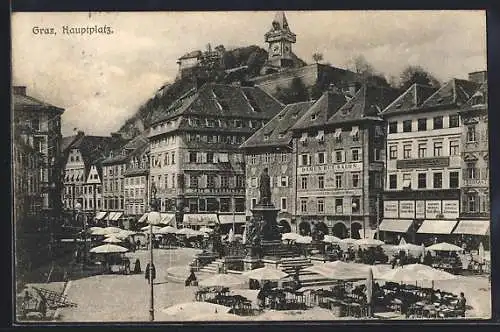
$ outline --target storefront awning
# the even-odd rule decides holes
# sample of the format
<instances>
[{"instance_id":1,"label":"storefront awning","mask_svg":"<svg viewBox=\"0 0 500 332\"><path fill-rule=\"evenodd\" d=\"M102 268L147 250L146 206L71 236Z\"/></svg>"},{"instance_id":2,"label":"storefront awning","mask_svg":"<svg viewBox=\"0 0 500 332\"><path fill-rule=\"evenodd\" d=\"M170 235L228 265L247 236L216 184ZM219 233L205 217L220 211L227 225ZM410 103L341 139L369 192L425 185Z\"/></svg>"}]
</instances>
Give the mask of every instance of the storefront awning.
<instances>
[{"instance_id":1,"label":"storefront awning","mask_svg":"<svg viewBox=\"0 0 500 332\"><path fill-rule=\"evenodd\" d=\"M160 224L165 224L167 225L172 222L175 218L175 214L169 213L161 213L160 216L161 214Z\"/></svg>"},{"instance_id":2,"label":"storefront awning","mask_svg":"<svg viewBox=\"0 0 500 332\"><path fill-rule=\"evenodd\" d=\"M145 215L144 213L138 221L138 223L142 223L147 221L148 213L145 213Z\"/></svg>"},{"instance_id":3,"label":"storefront awning","mask_svg":"<svg viewBox=\"0 0 500 332\"><path fill-rule=\"evenodd\" d=\"M183 218L183 222L184 224L195 225L209 225L218 223L218 219L216 214L184 214Z\"/></svg>"},{"instance_id":4,"label":"storefront awning","mask_svg":"<svg viewBox=\"0 0 500 332\"><path fill-rule=\"evenodd\" d=\"M453 232L453 234L457 234L478 235L489 235L490 225L490 220L461 220L456 228Z\"/></svg>"},{"instance_id":5,"label":"storefront awning","mask_svg":"<svg viewBox=\"0 0 500 332\"><path fill-rule=\"evenodd\" d=\"M424 220L423 224L421 226L417 232L417 233L422 234L450 234L457 223L457 221L455 220Z\"/></svg>"},{"instance_id":6,"label":"storefront awning","mask_svg":"<svg viewBox=\"0 0 500 332\"><path fill-rule=\"evenodd\" d=\"M233 222L233 215L219 215L219 220L220 224L232 224ZM247 222L246 221L246 216L244 215L238 214L237 216L235 213L234 218L234 222L239 224Z\"/></svg>"},{"instance_id":7,"label":"storefront awning","mask_svg":"<svg viewBox=\"0 0 500 332\"><path fill-rule=\"evenodd\" d=\"M97 213L95 218L98 220L100 220L104 218L107 213L108 212L102 211L101 211Z\"/></svg>"},{"instance_id":8,"label":"storefront awning","mask_svg":"<svg viewBox=\"0 0 500 332\"><path fill-rule=\"evenodd\" d=\"M111 220L115 221L119 219L123 214L123 212L115 212L112 219Z\"/></svg>"},{"instance_id":9,"label":"storefront awning","mask_svg":"<svg viewBox=\"0 0 500 332\"><path fill-rule=\"evenodd\" d=\"M399 233L407 233L413 222L413 220L411 219L383 219L379 226L379 230L382 231L394 232Z\"/></svg>"},{"instance_id":10,"label":"storefront awning","mask_svg":"<svg viewBox=\"0 0 500 332\"><path fill-rule=\"evenodd\" d=\"M116 212L109 212L106 218L106 220L115 220L113 219Z\"/></svg>"}]
</instances>

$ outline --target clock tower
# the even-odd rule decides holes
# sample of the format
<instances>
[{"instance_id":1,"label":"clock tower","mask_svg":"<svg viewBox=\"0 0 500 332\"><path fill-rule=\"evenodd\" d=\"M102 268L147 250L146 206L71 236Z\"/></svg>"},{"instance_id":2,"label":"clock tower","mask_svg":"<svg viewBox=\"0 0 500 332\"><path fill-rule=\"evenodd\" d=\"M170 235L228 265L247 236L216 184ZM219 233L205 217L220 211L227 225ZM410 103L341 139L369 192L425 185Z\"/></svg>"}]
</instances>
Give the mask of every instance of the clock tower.
<instances>
[{"instance_id":1,"label":"clock tower","mask_svg":"<svg viewBox=\"0 0 500 332\"><path fill-rule=\"evenodd\" d=\"M293 66L293 61L292 44L296 42L296 36L290 29L284 12L279 10L276 14L272 22L272 27L265 35L265 42L269 44L268 51L268 60L265 67L279 70L279 69Z\"/></svg>"}]
</instances>

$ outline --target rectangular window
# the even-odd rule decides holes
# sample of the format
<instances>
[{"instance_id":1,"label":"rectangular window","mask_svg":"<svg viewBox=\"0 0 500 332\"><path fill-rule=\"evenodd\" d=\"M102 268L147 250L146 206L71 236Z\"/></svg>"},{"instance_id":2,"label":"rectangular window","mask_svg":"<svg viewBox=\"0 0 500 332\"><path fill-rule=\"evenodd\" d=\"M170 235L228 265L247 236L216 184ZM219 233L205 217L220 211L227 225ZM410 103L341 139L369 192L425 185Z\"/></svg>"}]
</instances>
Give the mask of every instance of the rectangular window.
<instances>
[{"instance_id":1,"label":"rectangular window","mask_svg":"<svg viewBox=\"0 0 500 332\"><path fill-rule=\"evenodd\" d=\"M208 174L207 177L207 188L215 188L215 175L213 174Z\"/></svg>"},{"instance_id":2,"label":"rectangular window","mask_svg":"<svg viewBox=\"0 0 500 332\"><path fill-rule=\"evenodd\" d=\"M257 200L256 198L252 198L251 201L251 206L253 210L255 208L257 204Z\"/></svg>"},{"instance_id":3,"label":"rectangular window","mask_svg":"<svg viewBox=\"0 0 500 332\"><path fill-rule=\"evenodd\" d=\"M325 162L325 153L323 152L319 152L317 156L318 158L318 164L324 164Z\"/></svg>"},{"instance_id":4,"label":"rectangular window","mask_svg":"<svg viewBox=\"0 0 500 332\"><path fill-rule=\"evenodd\" d=\"M285 153L281 153L281 159L280 157L281 162L285 163L286 161L287 163L287 154Z\"/></svg>"},{"instance_id":5,"label":"rectangular window","mask_svg":"<svg viewBox=\"0 0 500 332\"><path fill-rule=\"evenodd\" d=\"M190 188L198 188L198 175L190 175L190 179L189 177L190 183Z\"/></svg>"},{"instance_id":6,"label":"rectangular window","mask_svg":"<svg viewBox=\"0 0 500 332\"><path fill-rule=\"evenodd\" d=\"M470 179L477 179L479 178L477 170L474 163L468 163L467 166L467 170L466 168L467 174L467 178Z\"/></svg>"},{"instance_id":7,"label":"rectangular window","mask_svg":"<svg viewBox=\"0 0 500 332\"><path fill-rule=\"evenodd\" d=\"M460 154L459 147L459 141L457 140L453 141L450 141L450 147L449 152L450 156L455 156Z\"/></svg>"},{"instance_id":8,"label":"rectangular window","mask_svg":"<svg viewBox=\"0 0 500 332\"><path fill-rule=\"evenodd\" d=\"M441 142L434 142L434 156L437 157L442 156L443 148L443 143Z\"/></svg>"},{"instance_id":9,"label":"rectangular window","mask_svg":"<svg viewBox=\"0 0 500 332\"><path fill-rule=\"evenodd\" d=\"M389 125L388 130L389 134L393 133L397 133L397 122L389 122Z\"/></svg>"},{"instance_id":10,"label":"rectangular window","mask_svg":"<svg viewBox=\"0 0 500 332\"><path fill-rule=\"evenodd\" d=\"M171 152L171 163L172 165L175 164L175 152Z\"/></svg>"},{"instance_id":11,"label":"rectangular window","mask_svg":"<svg viewBox=\"0 0 500 332\"><path fill-rule=\"evenodd\" d=\"M449 118L449 128L452 128L459 127L459 115L457 114L453 115L450 115Z\"/></svg>"},{"instance_id":12,"label":"rectangular window","mask_svg":"<svg viewBox=\"0 0 500 332\"><path fill-rule=\"evenodd\" d=\"M282 197L281 200L281 209L282 211L286 211L287 209L287 199L286 197Z\"/></svg>"},{"instance_id":13,"label":"rectangular window","mask_svg":"<svg viewBox=\"0 0 500 332\"><path fill-rule=\"evenodd\" d=\"M341 198L335 198L335 212L338 214L342 214L343 212L343 199Z\"/></svg>"},{"instance_id":14,"label":"rectangular window","mask_svg":"<svg viewBox=\"0 0 500 332\"><path fill-rule=\"evenodd\" d=\"M360 211L360 198L358 197L352 197L352 202L351 207L352 209L352 213L359 213Z\"/></svg>"},{"instance_id":15,"label":"rectangular window","mask_svg":"<svg viewBox=\"0 0 500 332\"><path fill-rule=\"evenodd\" d=\"M403 158L405 159L409 159L411 158L412 148L411 144L407 144L403 146Z\"/></svg>"},{"instance_id":16,"label":"rectangular window","mask_svg":"<svg viewBox=\"0 0 500 332\"><path fill-rule=\"evenodd\" d=\"M307 176L302 176L301 179L301 189L307 189L308 185L308 180Z\"/></svg>"},{"instance_id":17,"label":"rectangular window","mask_svg":"<svg viewBox=\"0 0 500 332\"><path fill-rule=\"evenodd\" d=\"M236 198L234 199L235 203L235 212L244 212L245 210L245 199L243 198Z\"/></svg>"},{"instance_id":18,"label":"rectangular window","mask_svg":"<svg viewBox=\"0 0 500 332\"><path fill-rule=\"evenodd\" d=\"M255 165L257 162L257 155L253 154L250 157L250 163L251 165Z\"/></svg>"},{"instance_id":19,"label":"rectangular window","mask_svg":"<svg viewBox=\"0 0 500 332\"><path fill-rule=\"evenodd\" d=\"M352 161L359 161L359 149L352 149L351 151Z\"/></svg>"},{"instance_id":20,"label":"rectangular window","mask_svg":"<svg viewBox=\"0 0 500 332\"><path fill-rule=\"evenodd\" d=\"M258 179L256 177L252 177L250 182L250 186L254 188L258 187Z\"/></svg>"},{"instance_id":21,"label":"rectangular window","mask_svg":"<svg viewBox=\"0 0 500 332\"><path fill-rule=\"evenodd\" d=\"M381 159L381 150L377 148L374 148L374 161L380 161Z\"/></svg>"},{"instance_id":22,"label":"rectangular window","mask_svg":"<svg viewBox=\"0 0 500 332\"><path fill-rule=\"evenodd\" d=\"M300 206L301 204L301 212L307 212L307 199L301 199L300 204L301 202Z\"/></svg>"},{"instance_id":23,"label":"rectangular window","mask_svg":"<svg viewBox=\"0 0 500 332\"><path fill-rule=\"evenodd\" d=\"M389 159L397 159L397 146L395 145L391 145L393 146L389 146Z\"/></svg>"},{"instance_id":24,"label":"rectangular window","mask_svg":"<svg viewBox=\"0 0 500 332\"><path fill-rule=\"evenodd\" d=\"M433 176L433 184L435 189L441 189L442 187L442 173L434 173Z\"/></svg>"},{"instance_id":25,"label":"rectangular window","mask_svg":"<svg viewBox=\"0 0 500 332\"><path fill-rule=\"evenodd\" d=\"M335 176L335 180L336 188L342 188L342 175L340 174L336 174Z\"/></svg>"},{"instance_id":26,"label":"rectangular window","mask_svg":"<svg viewBox=\"0 0 500 332\"><path fill-rule=\"evenodd\" d=\"M476 140L476 133L475 126L468 126L467 129L467 133L466 138L467 142L475 142Z\"/></svg>"},{"instance_id":27,"label":"rectangular window","mask_svg":"<svg viewBox=\"0 0 500 332\"><path fill-rule=\"evenodd\" d=\"M358 188L359 186L360 174L358 173L352 173L352 187L354 188Z\"/></svg>"},{"instance_id":28,"label":"rectangular window","mask_svg":"<svg viewBox=\"0 0 500 332\"><path fill-rule=\"evenodd\" d=\"M418 188L421 189L425 189L426 187L426 173L419 173L418 176Z\"/></svg>"},{"instance_id":29,"label":"rectangular window","mask_svg":"<svg viewBox=\"0 0 500 332\"><path fill-rule=\"evenodd\" d=\"M288 176L281 176L280 179L280 187L288 187Z\"/></svg>"},{"instance_id":30,"label":"rectangular window","mask_svg":"<svg viewBox=\"0 0 500 332\"><path fill-rule=\"evenodd\" d=\"M404 120L403 123L403 132L411 132L412 130L412 120Z\"/></svg>"},{"instance_id":31,"label":"rectangular window","mask_svg":"<svg viewBox=\"0 0 500 332\"><path fill-rule=\"evenodd\" d=\"M427 129L427 119L425 118L423 119L418 119L418 131L426 131Z\"/></svg>"},{"instance_id":32,"label":"rectangular window","mask_svg":"<svg viewBox=\"0 0 500 332\"><path fill-rule=\"evenodd\" d=\"M228 188L229 186L229 177L225 175L223 175L220 177L221 181L221 188Z\"/></svg>"},{"instance_id":33,"label":"rectangular window","mask_svg":"<svg viewBox=\"0 0 500 332\"><path fill-rule=\"evenodd\" d=\"M411 174L409 173L404 173L403 176L403 189L407 188L410 189L411 189L412 185L412 181Z\"/></svg>"},{"instance_id":34,"label":"rectangular window","mask_svg":"<svg viewBox=\"0 0 500 332\"><path fill-rule=\"evenodd\" d=\"M243 175L236 175L236 187L239 188L244 188L245 185L244 184L245 179Z\"/></svg>"},{"instance_id":35,"label":"rectangular window","mask_svg":"<svg viewBox=\"0 0 500 332\"><path fill-rule=\"evenodd\" d=\"M477 195L475 194L468 194L467 199L467 206L468 212L477 212L477 205L478 207L477 200Z\"/></svg>"},{"instance_id":36,"label":"rectangular window","mask_svg":"<svg viewBox=\"0 0 500 332\"><path fill-rule=\"evenodd\" d=\"M438 116L433 118L433 129L443 129L443 116Z\"/></svg>"},{"instance_id":37,"label":"rectangular window","mask_svg":"<svg viewBox=\"0 0 500 332\"><path fill-rule=\"evenodd\" d=\"M343 152L342 150L339 150L335 151L335 159L337 163L339 163L343 162Z\"/></svg>"},{"instance_id":38,"label":"rectangular window","mask_svg":"<svg viewBox=\"0 0 500 332\"><path fill-rule=\"evenodd\" d=\"M220 211L223 212L230 212L230 198L220 198Z\"/></svg>"},{"instance_id":39,"label":"rectangular window","mask_svg":"<svg viewBox=\"0 0 500 332\"><path fill-rule=\"evenodd\" d=\"M392 174L390 175L389 176L389 188L392 189L397 189L397 176L396 174Z\"/></svg>"},{"instance_id":40,"label":"rectangular window","mask_svg":"<svg viewBox=\"0 0 500 332\"><path fill-rule=\"evenodd\" d=\"M318 198L317 203L317 209L318 213L324 213L324 211L325 199L323 198Z\"/></svg>"},{"instance_id":41,"label":"rectangular window","mask_svg":"<svg viewBox=\"0 0 500 332\"><path fill-rule=\"evenodd\" d=\"M195 152L189 152L189 162L192 163L196 163L197 161L197 153Z\"/></svg>"},{"instance_id":42,"label":"rectangular window","mask_svg":"<svg viewBox=\"0 0 500 332\"><path fill-rule=\"evenodd\" d=\"M320 189L324 189L324 175L319 175L318 178L318 188Z\"/></svg>"},{"instance_id":43,"label":"rectangular window","mask_svg":"<svg viewBox=\"0 0 500 332\"><path fill-rule=\"evenodd\" d=\"M427 156L427 143L419 143L418 146L418 157L421 158L426 158Z\"/></svg>"},{"instance_id":44,"label":"rectangular window","mask_svg":"<svg viewBox=\"0 0 500 332\"><path fill-rule=\"evenodd\" d=\"M263 162L266 163L270 163L271 161L271 155L270 153L266 153L264 154L264 158Z\"/></svg>"}]
</instances>

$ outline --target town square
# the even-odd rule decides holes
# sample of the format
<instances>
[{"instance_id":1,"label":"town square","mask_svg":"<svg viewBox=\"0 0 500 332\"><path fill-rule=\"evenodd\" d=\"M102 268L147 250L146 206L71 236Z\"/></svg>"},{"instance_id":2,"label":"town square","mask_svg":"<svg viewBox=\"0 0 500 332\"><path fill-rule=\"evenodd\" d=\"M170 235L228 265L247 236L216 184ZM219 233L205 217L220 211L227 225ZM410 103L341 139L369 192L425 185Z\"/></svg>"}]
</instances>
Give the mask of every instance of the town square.
<instances>
[{"instance_id":1,"label":"town square","mask_svg":"<svg viewBox=\"0 0 500 332\"><path fill-rule=\"evenodd\" d=\"M427 320L490 319L491 314L490 184L485 12L479 11L259 12L58 13L17 13L13 14L12 71L13 216L15 255L15 322L169 323L211 321L257 322L262 321ZM44 52L43 61L34 64L34 54Z\"/></svg>"}]
</instances>

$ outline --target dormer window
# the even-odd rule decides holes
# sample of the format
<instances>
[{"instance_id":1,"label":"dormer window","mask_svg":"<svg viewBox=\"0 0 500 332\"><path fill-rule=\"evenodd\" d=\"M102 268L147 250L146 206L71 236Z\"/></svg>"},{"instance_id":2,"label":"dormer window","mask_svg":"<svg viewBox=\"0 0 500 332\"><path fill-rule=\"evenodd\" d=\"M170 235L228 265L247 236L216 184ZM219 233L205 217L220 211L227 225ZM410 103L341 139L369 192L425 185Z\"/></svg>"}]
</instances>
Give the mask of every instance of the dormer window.
<instances>
[{"instance_id":1,"label":"dormer window","mask_svg":"<svg viewBox=\"0 0 500 332\"><path fill-rule=\"evenodd\" d=\"M311 120L314 121L317 119L317 114L312 114L311 116Z\"/></svg>"},{"instance_id":2,"label":"dormer window","mask_svg":"<svg viewBox=\"0 0 500 332\"><path fill-rule=\"evenodd\" d=\"M308 136L308 134L306 133L302 133L302 135L300 139L299 140L302 144L306 144Z\"/></svg>"},{"instance_id":3,"label":"dormer window","mask_svg":"<svg viewBox=\"0 0 500 332\"><path fill-rule=\"evenodd\" d=\"M324 141L324 132L323 130L319 130L316 136L316 139L321 143L325 142Z\"/></svg>"},{"instance_id":4,"label":"dormer window","mask_svg":"<svg viewBox=\"0 0 500 332\"><path fill-rule=\"evenodd\" d=\"M267 141L269 140L270 136L271 135L267 134L265 135L264 136L264 140Z\"/></svg>"},{"instance_id":5,"label":"dormer window","mask_svg":"<svg viewBox=\"0 0 500 332\"><path fill-rule=\"evenodd\" d=\"M359 139L359 127L357 126L353 126L351 131L350 136L351 136L353 141L358 141Z\"/></svg>"},{"instance_id":6,"label":"dormer window","mask_svg":"<svg viewBox=\"0 0 500 332\"><path fill-rule=\"evenodd\" d=\"M338 143L342 141L341 137L342 131L342 129L341 128L337 128L335 131L334 136L336 142Z\"/></svg>"},{"instance_id":7,"label":"dormer window","mask_svg":"<svg viewBox=\"0 0 500 332\"><path fill-rule=\"evenodd\" d=\"M279 133L278 137L280 138L284 138L285 134L286 133L282 132L280 133Z\"/></svg>"}]
</instances>

